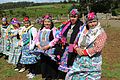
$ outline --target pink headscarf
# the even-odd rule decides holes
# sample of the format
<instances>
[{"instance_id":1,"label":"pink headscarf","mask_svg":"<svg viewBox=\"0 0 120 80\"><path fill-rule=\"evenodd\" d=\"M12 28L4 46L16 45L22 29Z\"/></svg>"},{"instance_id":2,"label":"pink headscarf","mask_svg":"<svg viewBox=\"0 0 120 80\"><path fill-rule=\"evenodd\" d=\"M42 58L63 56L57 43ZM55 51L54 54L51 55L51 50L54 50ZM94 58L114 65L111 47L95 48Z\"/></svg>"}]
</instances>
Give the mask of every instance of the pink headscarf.
<instances>
[{"instance_id":1,"label":"pink headscarf","mask_svg":"<svg viewBox=\"0 0 120 80\"><path fill-rule=\"evenodd\" d=\"M97 21L98 19L94 12L89 12L87 16L87 22L94 20Z\"/></svg>"},{"instance_id":2,"label":"pink headscarf","mask_svg":"<svg viewBox=\"0 0 120 80\"><path fill-rule=\"evenodd\" d=\"M46 19L50 19L48 20L52 21L52 16L48 15L46 15L42 18L45 20Z\"/></svg>"},{"instance_id":3,"label":"pink headscarf","mask_svg":"<svg viewBox=\"0 0 120 80\"><path fill-rule=\"evenodd\" d=\"M79 15L79 13L77 9L73 9L70 11L70 15Z\"/></svg>"}]
</instances>

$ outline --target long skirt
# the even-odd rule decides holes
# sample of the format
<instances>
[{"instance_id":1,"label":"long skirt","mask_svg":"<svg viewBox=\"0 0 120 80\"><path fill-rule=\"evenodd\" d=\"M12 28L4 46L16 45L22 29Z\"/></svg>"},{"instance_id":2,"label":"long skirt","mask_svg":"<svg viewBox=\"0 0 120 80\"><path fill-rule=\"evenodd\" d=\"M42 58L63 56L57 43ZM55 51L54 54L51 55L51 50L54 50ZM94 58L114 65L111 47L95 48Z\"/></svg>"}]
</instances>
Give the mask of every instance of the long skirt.
<instances>
[{"instance_id":1,"label":"long skirt","mask_svg":"<svg viewBox=\"0 0 120 80\"><path fill-rule=\"evenodd\" d=\"M3 53L3 47L4 45L3 44L3 40L4 39L0 38L0 53Z\"/></svg>"},{"instance_id":2,"label":"long skirt","mask_svg":"<svg viewBox=\"0 0 120 80\"><path fill-rule=\"evenodd\" d=\"M101 71L102 57L100 53L97 53L97 54L91 57L87 56L80 56L78 55L74 61L73 65L69 72L68 72L66 76L66 80L100 80L101 76Z\"/></svg>"},{"instance_id":3,"label":"long skirt","mask_svg":"<svg viewBox=\"0 0 120 80\"><path fill-rule=\"evenodd\" d=\"M42 78L47 78L56 79L58 76L58 64L48 56L44 55L43 53L41 56L41 68Z\"/></svg>"},{"instance_id":4,"label":"long skirt","mask_svg":"<svg viewBox=\"0 0 120 80\"><path fill-rule=\"evenodd\" d=\"M13 51L13 53L9 54L8 63L17 64L21 53L21 48L19 46L17 49L16 47Z\"/></svg>"},{"instance_id":5,"label":"long skirt","mask_svg":"<svg viewBox=\"0 0 120 80\"><path fill-rule=\"evenodd\" d=\"M60 71L67 72L70 70L73 64L75 57L76 59L77 54L73 52L69 53L71 52L68 52L68 47L66 47L65 52L64 51L62 58L61 56L60 66L58 68Z\"/></svg>"},{"instance_id":6,"label":"long skirt","mask_svg":"<svg viewBox=\"0 0 120 80\"><path fill-rule=\"evenodd\" d=\"M65 80L100 80L101 78L101 72L99 71L87 71L89 72L85 71L87 72L73 72L75 73L69 72L67 74Z\"/></svg>"},{"instance_id":7,"label":"long skirt","mask_svg":"<svg viewBox=\"0 0 120 80\"><path fill-rule=\"evenodd\" d=\"M22 49L22 55L20 61L21 64L33 64L37 63L37 56L33 54L31 54L29 49L29 45L25 45L27 46L23 46Z\"/></svg>"},{"instance_id":8,"label":"long skirt","mask_svg":"<svg viewBox=\"0 0 120 80\"><path fill-rule=\"evenodd\" d=\"M3 50L3 54L7 55L8 57L9 55L10 54L13 52L11 42L12 44L12 40L10 39L5 39L4 42Z\"/></svg>"}]
</instances>

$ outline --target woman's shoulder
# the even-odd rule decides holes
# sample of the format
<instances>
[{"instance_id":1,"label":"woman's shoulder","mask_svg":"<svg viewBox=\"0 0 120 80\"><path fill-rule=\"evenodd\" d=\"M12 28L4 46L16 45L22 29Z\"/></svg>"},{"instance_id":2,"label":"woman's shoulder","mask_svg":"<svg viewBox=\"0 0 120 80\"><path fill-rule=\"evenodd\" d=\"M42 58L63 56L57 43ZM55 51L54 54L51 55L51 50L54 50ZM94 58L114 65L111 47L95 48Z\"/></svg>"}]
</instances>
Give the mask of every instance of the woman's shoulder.
<instances>
[{"instance_id":1,"label":"woman's shoulder","mask_svg":"<svg viewBox=\"0 0 120 80\"><path fill-rule=\"evenodd\" d=\"M52 29L53 30L57 30L58 28L54 26Z\"/></svg>"},{"instance_id":2,"label":"woman's shoulder","mask_svg":"<svg viewBox=\"0 0 120 80\"><path fill-rule=\"evenodd\" d=\"M35 28L32 24L31 29L32 30L37 30L37 28Z\"/></svg>"}]
</instances>

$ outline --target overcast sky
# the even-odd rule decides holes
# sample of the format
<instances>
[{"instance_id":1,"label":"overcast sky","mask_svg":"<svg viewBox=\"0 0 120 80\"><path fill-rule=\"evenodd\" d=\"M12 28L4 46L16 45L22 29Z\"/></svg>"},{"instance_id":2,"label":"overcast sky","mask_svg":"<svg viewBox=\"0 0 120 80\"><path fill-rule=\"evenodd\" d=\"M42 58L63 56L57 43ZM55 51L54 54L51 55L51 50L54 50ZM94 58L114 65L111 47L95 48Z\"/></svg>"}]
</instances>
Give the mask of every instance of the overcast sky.
<instances>
[{"instance_id":1,"label":"overcast sky","mask_svg":"<svg viewBox=\"0 0 120 80\"><path fill-rule=\"evenodd\" d=\"M56 2L65 1L63 0L0 0L0 3L13 2L26 1L39 3L44 2Z\"/></svg>"}]
</instances>

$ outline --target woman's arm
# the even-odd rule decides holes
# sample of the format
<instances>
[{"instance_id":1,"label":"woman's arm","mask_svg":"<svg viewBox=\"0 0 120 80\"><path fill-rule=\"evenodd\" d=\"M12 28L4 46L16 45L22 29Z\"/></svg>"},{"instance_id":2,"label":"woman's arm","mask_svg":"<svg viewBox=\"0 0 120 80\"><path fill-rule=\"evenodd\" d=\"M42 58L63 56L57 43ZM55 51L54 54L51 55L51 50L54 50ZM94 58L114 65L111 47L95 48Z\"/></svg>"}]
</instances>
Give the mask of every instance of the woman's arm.
<instances>
[{"instance_id":1,"label":"woman's arm","mask_svg":"<svg viewBox=\"0 0 120 80\"><path fill-rule=\"evenodd\" d=\"M76 45L74 48L81 57L82 55L87 56L87 55L90 56L90 57L99 52L101 52L102 48L104 47L107 37L107 36L105 32L104 32L100 34L97 38L94 43L94 46L92 48L84 49L78 48Z\"/></svg>"},{"instance_id":2,"label":"woman's arm","mask_svg":"<svg viewBox=\"0 0 120 80\"><path fill-rule=\"evenodd\" d=\"M102 52L101 51L103 48L105 44L107 37L106 33L104 32L100 34L97 38L94 43L94 47L86 49L85 51L84 49L84 53L89 54L87 55L92 56L98 52Z\"/></svg>"}]
</instances>

